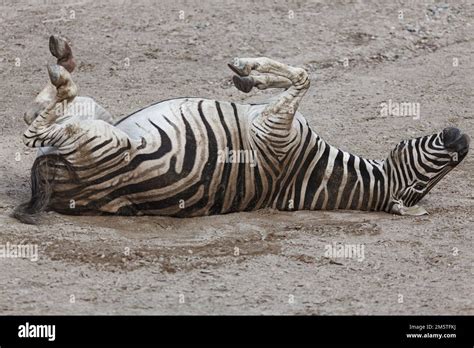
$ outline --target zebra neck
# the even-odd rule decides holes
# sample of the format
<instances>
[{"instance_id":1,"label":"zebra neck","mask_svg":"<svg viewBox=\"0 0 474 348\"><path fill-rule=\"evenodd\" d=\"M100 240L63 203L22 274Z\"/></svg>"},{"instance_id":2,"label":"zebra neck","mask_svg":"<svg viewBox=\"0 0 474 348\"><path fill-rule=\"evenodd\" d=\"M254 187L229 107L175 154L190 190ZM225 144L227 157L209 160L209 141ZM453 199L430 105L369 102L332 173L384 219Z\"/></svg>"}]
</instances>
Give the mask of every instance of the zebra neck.
<instances>
[{"instance_id":1,"label":"zebra neck","mask_svg":"<svg viewBox=\"0 0 474 348\"><path fill-rule=\"evenodd\" d=\"M319 210L346 209L357 210L385 210L390 196L389 187L389 180L385 166L385 161L370 160L354 155L330 145L317 136L317 140L312 151L314 155L306 171L305 179L306 183L304 202L300 202L300 208L304 209Z\"/></svg>"}]
</instances>

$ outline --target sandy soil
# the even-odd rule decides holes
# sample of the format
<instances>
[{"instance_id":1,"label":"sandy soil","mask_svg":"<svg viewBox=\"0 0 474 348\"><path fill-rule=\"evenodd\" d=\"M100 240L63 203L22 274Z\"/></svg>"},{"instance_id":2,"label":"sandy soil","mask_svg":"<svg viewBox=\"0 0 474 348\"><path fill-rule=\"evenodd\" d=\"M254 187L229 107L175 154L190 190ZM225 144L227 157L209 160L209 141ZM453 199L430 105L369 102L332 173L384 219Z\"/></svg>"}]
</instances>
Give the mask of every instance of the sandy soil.
<instances>
[{"instance_id":1,"label":"sandy soil","mask_svg":"<svg viewBox=\"0 0 474 348\"><path fill-rule=\"evenodd\" d=\"M8 216L14 207L29 196L29 172L36 152L23 146L20 137L25 128L22 113L47 80L45 64L52 61L46 43L50 34L60 34L70 39L79 65L74 77L83 95L91 96L117 116L124 115L155 101L178 96L196 96L238 101L248 98L233 87L226 63L236 56L267 56L292 64L306 67L312 73L312 87L300 108L316 131L332 144L370 158L384 158L399 140L436 132L451 124L473 136L473 4L470 0L435 4L430 1L384 2L341 2L215 1L169 1L156 4L126 0L100 4L90 1L1 1L0 5L0 172L0 243L38 244L39 261L0 257L0 314L474 314L472 265L473 260L474 157L473 152L421 202L431 214L423 217L403 217L382 213L336 212L302 212L288 213L265 211L188 219L152 217L75 217L46 212L39 226L22 225ZM409 117L380 117L380 103L388 101L420 103L421 115L419 121ZM365 260L325 257L325 246L336 242L365 245ZM273 93L257 92L250 99L261 99Z\"/></svg>"}]
</instances>

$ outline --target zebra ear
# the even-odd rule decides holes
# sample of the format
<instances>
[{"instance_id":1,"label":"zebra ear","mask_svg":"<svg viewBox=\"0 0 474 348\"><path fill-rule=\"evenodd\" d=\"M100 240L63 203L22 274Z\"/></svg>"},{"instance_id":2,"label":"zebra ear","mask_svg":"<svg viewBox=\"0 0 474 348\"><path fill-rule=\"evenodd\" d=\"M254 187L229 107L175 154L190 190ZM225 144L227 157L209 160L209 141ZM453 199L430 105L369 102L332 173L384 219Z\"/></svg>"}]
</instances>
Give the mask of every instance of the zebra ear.
<instances>
[{"instance_id":1,"label":"zebra ear","mask_svg":"<svg viewBox=\"0 0 474 348\"><path fill-rule=\"evenodd\" d=\"M404 216L417 216L426 215L430 214L422 207L417 205L415 205L411 207L404 207L406 206L395 204L392 208L392 213Z\"/></svg>"}]
</instances>

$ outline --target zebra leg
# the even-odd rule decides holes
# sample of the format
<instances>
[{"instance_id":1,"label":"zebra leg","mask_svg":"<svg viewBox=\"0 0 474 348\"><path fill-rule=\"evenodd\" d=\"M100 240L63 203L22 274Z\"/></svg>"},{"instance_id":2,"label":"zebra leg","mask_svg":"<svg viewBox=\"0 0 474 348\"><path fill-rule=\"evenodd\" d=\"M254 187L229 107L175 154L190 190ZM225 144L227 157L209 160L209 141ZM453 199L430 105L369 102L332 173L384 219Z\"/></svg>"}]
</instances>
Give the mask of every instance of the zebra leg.
<instances>
[{"instance_id":1,"label":"zebra leg","mask_svg":"<svg viewBox=\"0 0 474 348\"><path fill-rule=\"evenodd\" d=\"M108 111L91 98L78 96L73 101L68 104L68 110L65 111L58 123L63 123L66 121L92 119L102 120L110 124L114 124L116 120ZM51 36L49 40L49 46L50 52L57 60L57 65L61 66L70 73L74 71L76 64L73 56L71 47L66 40L58 36ZM54 102L55 96L57 92L57 88L50 82L49 82L36 97L34 101L27 107L23 117L26 124L30 126L33 121L50 103Z\"/></svg>"},{"instance_id":2,"label":"zebra leg","mask_svg":"<svg viewBox=\"0 0 474 348\"><path fill-rule=\"evenodd\" d=\"M48 67L48 71L51 82L56 88L57 91L55 96L33 121L24 134L23 139L25 144L30 147L54 146L56 141L63 136L64 132L67 127L56 123L56 120L63 115L66 108L64 105L73 101L77 93L77 87L73 81L68 71L62 66L53 64Z\"/></svg>"},{"instance_id":3,"label":"zebra leg","mask_svg":"<svg viewBox=\"0 0 474 348\"><path fill-rule=\"evenodd\" d=\"M71 73L75 68L76 64L72 52L72 50L68 43L65 39L58 36L52 35L49 40L49 48L52 55L57 58L57 65L63 66L67 71Z\"/></svg>"},{"instance_id":4,"label":"zebra leg","mask_svg":"<svg viewBox=\"0 0 474 348\"><path fill-rule=\"evenodd\" d=\"M233 82L237 89L245 93L249 93L253 87L257 87L258 89L263 90L269 88L282 88L286 89L291 87L292 83L288 78L279 76L269 75L265 75L241 76L233 75Z\"/></svg>"},{"instance_id":5,"label":"zebra leg","mask_svg":"<svg viewBox=\"0 0 474 348\"><path fill-rule=\"evenodd\" d=\"M70 103L70 110L74 110L71 112L65 113L64 117L73 117L81 119L94 119L101 120L114 125L114 118L107 110L90 97L78 97ZM72 53L72 50L69 44L64 38L55 35L51 35L49 41L49 46L50 52L57 60L57 64L65 68L69 73L73 72L76 66L76 63ZM84 110L88 112L73 112L76 110Z\"/></svg>"},{"instance_id":6,"label":"zebra leg","mask_svg":"<svg viewBox=\"0 0 474 348\"><path fill-rule=\"evenodd\" d=\"M41 147L51 145L55 145L68 132L67 127L56 123L57 118L62 115L61 108L58 108L63 101L72 101L77 93L77 88L71 79L69 73L63 66L57 65L48 66L48 71L52 85L56 87L57 91L55 96L31 123L23 136L24 143L29 147ZM68 169L69 163L66 159L59 156L40 156L36 160L31 171L31 197L29 201L21 204L14 209L12 216L24 223L31 224L37 224L37 214L42 211L48 206L52 193L52 189L51 182L55 175L55 170L50 170L57 162L54 158L61 161Z\"/></svg>"},{"instance_id":7,"label":"zebra leg","mask_svg":"<svg viewBox=\"0 0 474 348\"><path fill-rule=\"evenodd\" d=\"M426 215L429 213L422 206L416 205L410 207L406 207L401 203L396 203L392 208L392 213L400 215L417 216Z\"/></svg>"},{"instance_id":8,"label":"zebra leg","mask_svg":"<svg viewBox=\"0 0 474 348\"><path fill-rule=\"evenodd\" d=\"M57 150L57 154L64 155L66 159L72 163L76 161L93 161L97 158L93 156L85 156L86 151L92 155L94 147L101 141L115 141L113 146L120 146L122 145L130 147L128 154L136 150L131 147L140 147L145 140L141 138L138 140L132 139L124 132L112 125L102 120L76 118L72 122L60 123L56 122L63 116L68 104L73 102L77 94L77 87L73 81L68 71L64 67L55 64L48 66L49 76L52 84L56 87L57 91L55 98L38 116L27 129L23 136L24 143L29 147L51 147ZM77 148L81 148L81 151L70 151Z\"/></svg>"},{"instance_id":9,"label":"zebra leg","mask_svg":"<svg viewBox=\"0 0 474 348\"><path fill-rule=\"evenodd\" d=\"M248 89L250 85L256 85L260 84L262 88L275 87L283 86L288 89L271 102L263 112L260 120L262 123L267 116L273 115L290 128L295 113L301 100L310 86L310 81L307 72L303 69L286 65L265 57L259 58L235 58L233 64L228 66L241 77L247 77L250 79L243 79L242 87ZM270 78L265 78L261 76L249 76L251 71L255 71L266 74L270 74Z\"/></svg>"}]
</instances>

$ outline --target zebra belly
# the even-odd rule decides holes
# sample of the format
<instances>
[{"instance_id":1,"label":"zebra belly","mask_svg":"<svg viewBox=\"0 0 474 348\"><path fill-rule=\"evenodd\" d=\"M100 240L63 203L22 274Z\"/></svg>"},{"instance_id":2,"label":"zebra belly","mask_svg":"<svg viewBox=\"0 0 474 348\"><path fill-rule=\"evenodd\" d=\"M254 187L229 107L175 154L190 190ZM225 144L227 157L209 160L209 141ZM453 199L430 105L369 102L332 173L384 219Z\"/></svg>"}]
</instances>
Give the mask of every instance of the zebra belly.
<instances>
[{"instance_id":1,"label":"zebra belly","mask_svg":"<svg viewBox=\"0 0 474 348\"><path fill-rule=\"evenodd\" d=\"M60 170L56 175L51 207L57 211L70 214L97 213L106 213L128 215L166 215L182 217L217 214L256 209L271 205L274 186L260 166L258 155L249 139L249 106L194 98L185 98L158 103L129 116L115 126L134 139L144 138L144 147L130 153L128 159L98 163L85 170L76 167L77 180L71 181L66 170Z\"/></svg>"}]
</instances>

